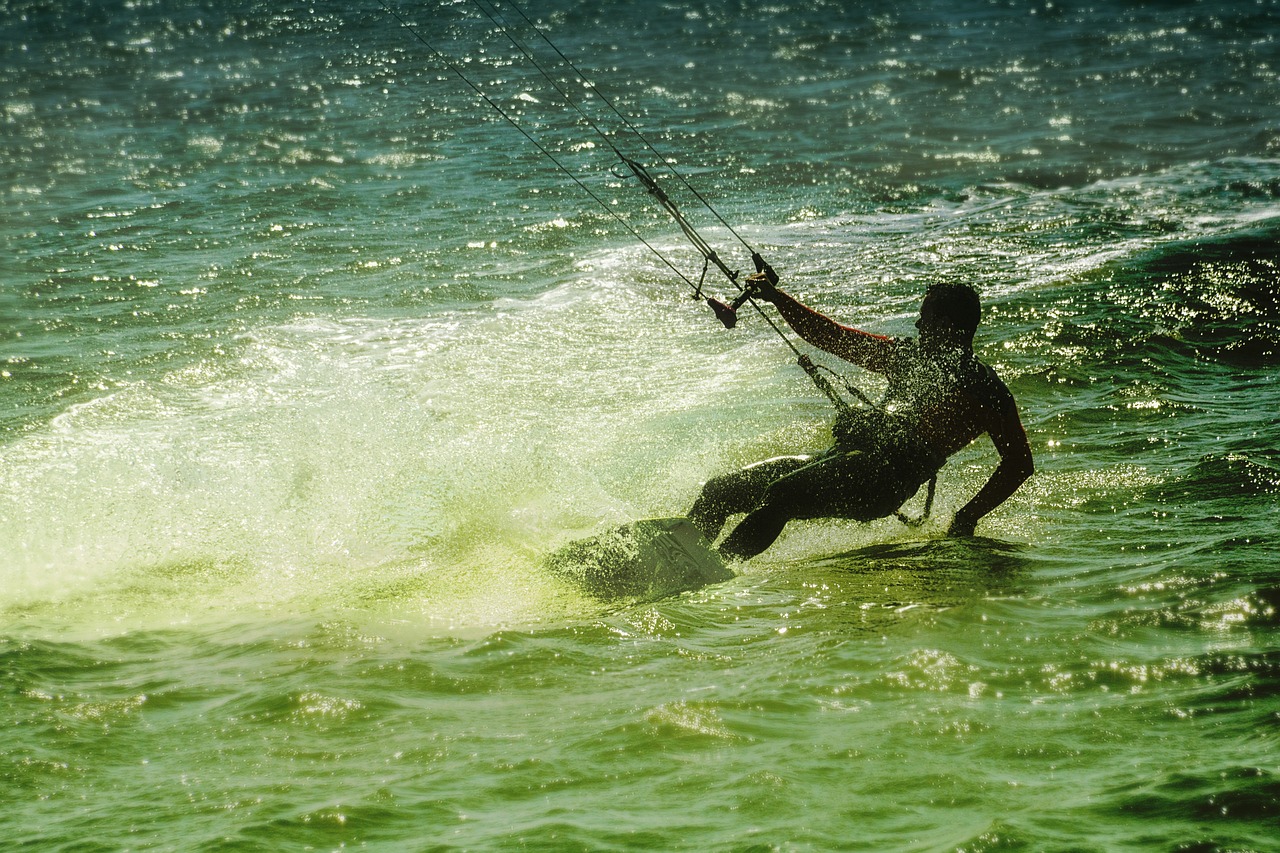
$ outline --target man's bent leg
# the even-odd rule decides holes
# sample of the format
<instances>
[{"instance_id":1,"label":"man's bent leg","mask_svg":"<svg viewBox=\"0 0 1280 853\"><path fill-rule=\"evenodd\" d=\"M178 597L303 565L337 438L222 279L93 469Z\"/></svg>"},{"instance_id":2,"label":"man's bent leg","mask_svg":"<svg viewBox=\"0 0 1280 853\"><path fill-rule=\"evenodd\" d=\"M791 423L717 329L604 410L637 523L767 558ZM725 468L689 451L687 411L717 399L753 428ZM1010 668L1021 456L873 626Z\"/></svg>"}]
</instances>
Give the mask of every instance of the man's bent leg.
<instances>
[{"instance_id":1,"label":"man's bent leg","mask_svg":"<svg viewBox=\"0 0 1280 853\"><path fill-rule=\"evenodd\" d=\"M749 512L759 505L772 482L807 465L813 457L804 455L773 458L752 464L738 471L716 477L708 481L688 513L688 517L709 541L715 541L729 515Z\"/></svg>"},{"instance_id":2,"label":"man's bent leg","mask_svg":"<svg viewBox=\"0 0 1280 853\"><path fill-rule=\"evenodd\" d=\"M764 551L775 541L791 518L780 504L767 502L746 516L725 539L718 549L723 556L733 559L749 559Z\"/></svg>"},{"instance_id":3,"label":"man's bent leg","mask_svg":"<svg viewBox=\"0 0 1280 853\"><path fill-rule=\"evenodd\" d=\"M761 553L775 541L789 521L795 519L846 518L864 521L888 515L910 495L902 495L884 461L858 450L829 453L775 481L767 487L762 502L726 538L719 549L726 557L746 559Z\"/></svg>"}]
</instances>

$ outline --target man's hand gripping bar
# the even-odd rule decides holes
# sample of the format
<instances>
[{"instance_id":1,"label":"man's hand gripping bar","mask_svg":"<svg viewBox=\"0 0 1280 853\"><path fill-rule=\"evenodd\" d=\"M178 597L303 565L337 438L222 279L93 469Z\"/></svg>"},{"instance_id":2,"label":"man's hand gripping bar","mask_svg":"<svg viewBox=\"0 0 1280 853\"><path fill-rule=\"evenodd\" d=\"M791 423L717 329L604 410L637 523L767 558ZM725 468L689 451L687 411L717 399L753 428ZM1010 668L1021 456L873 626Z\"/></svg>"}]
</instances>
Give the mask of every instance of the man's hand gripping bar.
<instances>
[{"instance_id":1,"label":"man's hand gripping bar","mask_svg":"<svg viewBox=\"0 0 1280 853\"><path fill-rule=\"evenodd\" d=\"M705 300L717 317L728 330L734 328L737 322L737 310L750 299L759 298L770 302L774 290L779 281L778 275L759 253L753 253L752 258L757 272L747 277L742 292L729 304L709 297Z\"/></svg>"}]
</instances>

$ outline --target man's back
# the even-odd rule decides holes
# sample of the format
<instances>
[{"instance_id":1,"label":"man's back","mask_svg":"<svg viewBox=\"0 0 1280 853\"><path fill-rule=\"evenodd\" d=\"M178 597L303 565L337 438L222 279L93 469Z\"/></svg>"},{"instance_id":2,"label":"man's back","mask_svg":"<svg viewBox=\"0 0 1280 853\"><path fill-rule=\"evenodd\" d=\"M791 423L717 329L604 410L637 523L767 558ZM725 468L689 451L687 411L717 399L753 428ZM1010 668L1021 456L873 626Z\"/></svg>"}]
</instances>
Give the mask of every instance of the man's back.
<instances>
[{"instance_id":1,"label":"man's back","mask_svg":"<svg viewBox=\"0 0 1280 853\"><path fill-rule=\"evenodd\" d=\"M906 418L913 426L916 436L941 457L949 457L986 432L996 435L1012 428L1018 421L1016 405L1011 393L995 372L966 347L928 348L915 339L893 339L886 343L886 357L878 360L889 383L882 404L887 412Z\"/></svg>"}]
</instances>

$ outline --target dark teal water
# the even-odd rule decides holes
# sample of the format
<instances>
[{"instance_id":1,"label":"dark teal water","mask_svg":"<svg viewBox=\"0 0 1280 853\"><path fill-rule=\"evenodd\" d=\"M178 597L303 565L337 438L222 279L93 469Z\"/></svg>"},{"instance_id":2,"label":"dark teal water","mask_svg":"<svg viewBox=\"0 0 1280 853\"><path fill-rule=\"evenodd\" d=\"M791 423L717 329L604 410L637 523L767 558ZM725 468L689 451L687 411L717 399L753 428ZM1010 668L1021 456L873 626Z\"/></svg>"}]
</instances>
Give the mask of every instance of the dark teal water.
<instances>
[{"instance_id":1,"label":"dark teal water","mask_svg":"<svg viewBox=\"0 0 1280 853\"><path fill-rule=\"evenodd\" d=\"M566 167L557 168L378 3L0 2L0 691L0 830L10 845L45 850L569 850L1270 851L1280 843L1278 593L1280 154L1280 10L1272 3L542 3L524 9L660 152L652 154L521 25L546 68L631 157L671 161L800 296L850 324L905 335L925 285L954 277L979 285L988 309L977 345L1018 396L1039 471L966 542L942 537L951 512L979 488L996 457L983 439L944 468L933 519L920 531L896 524L800 523L731 581L655 602L597 602L542 569L544 553L629 519L682 513L706 478L733 465L823 443L831 414L772 330L755 316L726 332L633 230L695 282L702 264L590 125L473 2L393 6ZM733 268L749 267L743 244L683 194L680 202Z\"/></svg>"}]
</instances>

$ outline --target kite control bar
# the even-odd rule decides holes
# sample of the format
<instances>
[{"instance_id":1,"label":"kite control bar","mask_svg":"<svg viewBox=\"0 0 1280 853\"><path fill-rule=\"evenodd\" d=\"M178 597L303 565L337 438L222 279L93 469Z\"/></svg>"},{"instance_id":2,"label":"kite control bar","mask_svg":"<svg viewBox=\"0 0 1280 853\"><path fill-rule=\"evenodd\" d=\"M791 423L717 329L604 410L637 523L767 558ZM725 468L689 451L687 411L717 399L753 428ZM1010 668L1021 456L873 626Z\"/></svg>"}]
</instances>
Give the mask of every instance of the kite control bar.
<instances>
[{"instance_id":1,"label":"kite control bar","mask_svg":"<svg viewBox=\"0 0 1280 853\"><path fill-rule=\"evenodd\" d=\"M747 278L748 286L734 299L728 304L713 298L707 298L707 302L717 317L727 329L732 329L737 324L737 310L750 299L760 293L751 285L758 282L766 282L770 288L775 287L779 281L778 275L759 253L752 253L752 259L756 267L757 272Z\"/></svg>"}]
</instances>

